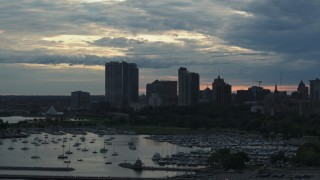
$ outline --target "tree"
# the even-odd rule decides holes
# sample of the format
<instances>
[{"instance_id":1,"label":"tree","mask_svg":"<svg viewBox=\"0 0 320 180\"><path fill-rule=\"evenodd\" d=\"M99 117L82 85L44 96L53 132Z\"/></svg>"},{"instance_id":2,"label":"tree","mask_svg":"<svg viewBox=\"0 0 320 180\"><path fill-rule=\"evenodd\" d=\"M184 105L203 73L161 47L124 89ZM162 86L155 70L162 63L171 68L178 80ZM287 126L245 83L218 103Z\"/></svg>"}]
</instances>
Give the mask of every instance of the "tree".
<instances>
[{"instance_id":1,"label":"tree","mask_svg":"<svg viewBox=\"0 0 320 180\"><path fill-rule=\"evenodd\" d=\"M245 163L250 161L250 160L247 154L244 152L231 153L229 149L225 148L226 149L221 149L219 150L215 153L211 154L211 155L208 160L208 163L212 165L210 166L213 167L215 163L221 164L225 170L230 169L241 170L246 168L246 164Z\"/></svg>"}]
</instances>

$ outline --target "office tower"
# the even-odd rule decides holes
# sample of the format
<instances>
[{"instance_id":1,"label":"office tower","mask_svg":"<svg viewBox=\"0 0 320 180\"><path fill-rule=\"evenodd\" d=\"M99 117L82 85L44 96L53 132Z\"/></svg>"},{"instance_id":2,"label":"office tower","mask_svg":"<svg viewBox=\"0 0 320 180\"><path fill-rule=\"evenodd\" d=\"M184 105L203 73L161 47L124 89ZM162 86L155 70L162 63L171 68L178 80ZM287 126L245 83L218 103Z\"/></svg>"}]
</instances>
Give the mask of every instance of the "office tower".
<instances>
[{"instance_id":1,"label":"office tower","mask_svg":"<svg viewBox=\"0 0 320 180\"><path fill-rule=\"evenodd\" d=\"M214 79L214 82L212 84L213 93L214 97L213 98L215 103L219 105L224 105L231 104L231 89L232 89L231 85L228 84L224 82L224 79L221 79L219 75L218 78Z\"/></svg>"},{"instance_id":2,"label":"office tower","mask_svg":"<svg viewBox=\"0 0 320 180\"><path fill-rule=\"evenodd\" d=\"M198 103L199 99L199 74L197 73L190 72L186 69L188 68L180 67L178 71L178 93L179 91L178 98L178 104L181 105L193 105Z\"/></svg>"},{"instance_id":3,"label":"office tower","mask_svg":"<svg viewBox=\"0 0 320 180\"><path fill-rule=\"evenodd\" d=\"M199 95L200 85L199 78L199 74L197 73L190 72L189 75L189 103L190 105L194 105L198 103L199 101Z\"/></svg>"},{"instance_id":4,"label":"office tower","mask_svg":"<svg viewBox=\"0 0 320 180\"><path fill-rule=\"evenodd\" d=\"M147 83L146 88L146 94L147 104L150 106L163 106L176 105L177 103L177 81L161 81L157 80L148 85Z\"/></svg>"},{"instance_id":5,"label":"office tower","mask_svg":"<svg viewBox=\"0 0 320 180\"><path fill-rule=\"evenodd\" d=\"M90 109L90 93L86 92L78 91L76 91L71 93L71 100L70 109L73 110L86 110Z\"/></svg>"},{"instance_id":6,"label":"office tower","mask_svg":"<svg viewBox=\"0 0 320 180\"><path fill-rule=\"evenodd\" d=\"M308 90L309 92L308 87L307 88L302 80L301 81L298 86L297 91L300 95L301 95L302 99L307 99L308 97Z\"/></svg>"},{"instance_id":7,"label":"office tower","mask_svg":"<svg viewBox=\"0 0 320 180\"><path fill-rule=\"evenodd\" d=\"M318 79L314 79L316 80L310 80L310 95L312 103L317 106L320 105L320 80Z\"/></svg>"},{"instance_id":8,"label":"office tower","mask_svg":"<svg viewBox=\"0 0 320 180\"><path fill-rule=\"evenodd\" d=\"M136 64L132 63L122 62L110 62L105 64L105 93L106 99L110 104L111 106L121 108L125 108L129 107L130 103L138 101L138 81L139 72Z\"/></svg>"}]
</instances>

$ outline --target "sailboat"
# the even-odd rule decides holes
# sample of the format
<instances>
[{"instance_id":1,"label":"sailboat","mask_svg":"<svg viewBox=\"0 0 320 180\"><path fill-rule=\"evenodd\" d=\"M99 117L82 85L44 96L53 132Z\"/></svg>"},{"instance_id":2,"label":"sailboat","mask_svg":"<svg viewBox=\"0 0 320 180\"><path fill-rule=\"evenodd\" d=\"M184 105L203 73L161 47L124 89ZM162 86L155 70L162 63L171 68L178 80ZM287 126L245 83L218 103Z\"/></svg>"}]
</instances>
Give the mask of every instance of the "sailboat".
<instances>
[{"instance_id":1,"label":"sailboat","mask_svg":"<svg viewBox=\"0 0 320 180\"><path fill-rule=\"evenodd\" d=\"M69 150L64 153L67 154L73 154L73 153L70 149L70 142L69 144Z\"/></svg>"},{"instance_id":2,"label":"sailboat","mask_svg":"<svg viewBox=\"0 0 320 180\"><path fill-rule=\"evenodd\" d=\"M23 151L28 150L30 149L26 146L27 144L26 142L25 145L22 149L21 147L21 150L25 150Z\"/></svg>"},{"instance_id":3,"label":"sailboat","mask_svg":"<svg viewBox=\"0 0 320 180\"><path fill-rule=\"evenodd\" d=\"M41 157L38 155L37 146L35 146L35 150L36 154L30 157L33 159L39 159Z\"/></svg>"},{"instance_id":4,"label":"sailboat","mask_svg":"<svg viewBox=\"0 0 320 180\"><path fill-rule=\"evenodd\" d=\"M13 145L13 141L11 139L11 144L9 148L7 149L10 150L14 150L15 148L11 145Z\"/></svg>"},{"instance_id":5,"label":"sailboat","mask_svg":"<svg viewBox=\"0 0 320 180\"><path fill-rule=\"evenodd\" d=\"M67 159L69 157L65 155L64 150L64 142L63 144L63 148L62 146L63 150L62 154L58 156L58 159Z\"/></svg>"},{"instance_id":6,"label":"sailboat","mask_svg":"<svg viewBox=\"0 0 320 180\"><path fill-rule=\"evenodd\" d=\"M94 149L93 154L96 154L97 153L96 148L95 146L95 151Z\"/></svg>"},{"instance_id":7,"label":"sailboat","mask_svg":"<svg viewBox=\"0 0 320 180\"><path fill-rule=\"evenodd\" d=\"M105 142L104 144L104 148L100 149L100 153L105 153L109 150L105 148Z\"/></svg>"},{"instance_id":8,"label":"sailboat","mask_svg":"<svg viewBox=\"0 0 320 180\"><path fill-rule=\"evenodd\" d=\"M118 156L119 155L115 150L115 145L114 147L114 153L113 151L112 156Z\"/></svg>"}]
</instances>

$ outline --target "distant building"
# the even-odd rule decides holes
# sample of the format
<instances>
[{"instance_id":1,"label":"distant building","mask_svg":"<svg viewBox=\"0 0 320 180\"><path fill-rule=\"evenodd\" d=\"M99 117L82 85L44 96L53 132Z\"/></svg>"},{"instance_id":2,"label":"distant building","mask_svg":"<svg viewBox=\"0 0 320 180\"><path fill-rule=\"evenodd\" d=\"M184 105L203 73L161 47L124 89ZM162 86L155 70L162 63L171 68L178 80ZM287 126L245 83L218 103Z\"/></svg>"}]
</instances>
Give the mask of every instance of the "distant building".
<instances>
[{"instance_id":1,"label":"distant building","mask_svg":"<svg viewBox=\"0 0 320 180\"><path fill-rule=\"evenodd\" d=\"M90 109L90 93L86 92L78 91L76 91L71 93L71 99L70 110L86 110Z\"/></svg>"},{"instance_id":2,"label":"distant building","mask_svg":"<svg viewBox=\"0 0 320 180\"><path fill-rule=\"evenodd\" d=\"M132 63L120 62L110 62L105 64L105 93L106 99L110 104L111 106L121 108L126 108L130 106L130 103L138 101L138 97L139 71L136 64Z\"/></svg>"},{"instance_id":3,"label":"distant building","mask_svg":"<svg viewBox=\"0 0 320 180\"><path fill-rule=\"evenodd\" d=\"M297 92L301 94L303 100L304 99L308 99L308 94L309 90L307 86L306 88L306 86L302 80L301 81L298 86L297 91Z\"/></svg>"},{"instance_id":4,"label":"distant building","mask_svg":"<svg viewBox=\"0 0 320 180\"><path fill-rule=\"evenodd\" d=\"M208 103L213 101L213 91L209 88L207 87L206 89L202 90L200 90L199 97L199 102L202 103Z\"/></svg>"},{"instance_id":5,"label":"distant building","mask_svg":"<svg viewBox=\"0 0 320 180\"><path fill-rule=\"evenodd\" d=\"M314 106L319 106L320 104L320 80L318 79L314 79L316 80L310 80L310 94L311 100Z\"/></svg>"},{"instance_id":6,"label":"distant building","mask_svg":"<svg viewBox=\"0 0 320 180\"><path fill-rule=\"evenodd\" d=\"M147 83L146 88L146 96L147 104L151 106L163 106L176 105L177 103L177 81L161 81L157 80L148 85ZM155 103L155 97L157 97L157 103ZM161 100L161 104L160 102Z\"/></svg>"},{"instance_id":7,"label":"distant building","mask_svg":"<svg viewBox=\"0 0 320 180\"><path fill-rule=\"evenodd\" d=\"M181 105L194 105L198 103L199 99L199 98L200 78L198 73L189 72L187 69L188 68L180 67L178 71L178 104Z\"/></svg>"},{"instance_id":8,"label":"distant building","mask_svg":"<svg viewBox=\"0 0 320 180\"><path fill-rule=\"evenodd\" d=\"M213 95L213 99L214 103L218 104L219 105L226 105L231 104L231 100L232 86L224 82L224 79L221 79L219 75L218 78L214 79L214 82L212 83Z\"/></svg>"}]
</instances>

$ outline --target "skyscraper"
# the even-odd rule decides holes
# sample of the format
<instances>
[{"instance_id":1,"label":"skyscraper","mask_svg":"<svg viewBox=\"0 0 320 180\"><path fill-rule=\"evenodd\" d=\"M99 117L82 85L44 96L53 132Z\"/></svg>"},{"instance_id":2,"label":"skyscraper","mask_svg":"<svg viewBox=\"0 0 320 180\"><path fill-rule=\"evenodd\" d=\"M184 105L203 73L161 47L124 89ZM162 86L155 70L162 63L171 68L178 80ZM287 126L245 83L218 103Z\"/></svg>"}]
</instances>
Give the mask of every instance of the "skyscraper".
<instances>
[{"instance_id":1,"label":"skyscraper","mask_svg":"<svg viewBox=\"0 0 320 180\"><path fill-rule=\"evenodd\" d=\"M71 93L71 100L70 109L73 110L86 110L90 109L90 93L86 92L78 91L76 91Z\"/></svg>"},{"instance_id":2,"label":"skyscraper","mask_svg":"<svg viewBox=\"0 0 320 180\"><path fill-rule=\"evenodd\" d=\"M176 105L177 101L177 81L161 81L157 80L150 84L147 84L146 87L146 92L147 104L151 106L155 106L154 104L166 106L172 105ZM155 92L160 99L161 97L161 103L152 103L150 99Z\"/></svg>"},{"instance_id":3,"label":"skyscraper","mask_svg":"<svg viewBox=\"0 0 320 180\"><path fill-rule=\"evenodd\" d=\"M218 78L214 79L214 83L213 81L212 86L214 96L213 98L215 103L219 105L224 105L231 104L231 89L232 89L231 85L228 84L224 82L224 79L221 79L219 75Z\"/></svg>"},{"instance_id":4,"label":"skyscraper","mask_svg":"<svg viewBox=\"0 0 320 180\"><path fill-rule=\"evenodd\" d=\"M135 102L138 101L138 86L139 82L138 78L139 74L139 71L136 64L132 63L128 63L123 61L124 62L112 62L106 63L105 68L105 93L106 99L110 104L111 106L120 108L129 106L131 102Z\"/></svg>"},{"instance_id":5,"label":"skyscraper","mask_svg":"<svg viewBox=\"0 0 320 180\"><path fill-rule=\"evenodd\" d=\"M317 80L310 80L310 94L311 100L313 104L318 106L319 104L320 106L320 79L315 79Z\"/></svg>"},{"instance_id":6,"label":"skyscraper","mask_svg":"<svg viewBox=\"0 0 320 180\"><path fill-rule=\"evenodd\" d=\"M178 98L178 104L181 105L193 105L198 103L199 99L199 74L197 73L190 72L186 69L188 68L180 67L178 71L178 93L179 91Z\"/></svg>"}]
</instances>

